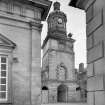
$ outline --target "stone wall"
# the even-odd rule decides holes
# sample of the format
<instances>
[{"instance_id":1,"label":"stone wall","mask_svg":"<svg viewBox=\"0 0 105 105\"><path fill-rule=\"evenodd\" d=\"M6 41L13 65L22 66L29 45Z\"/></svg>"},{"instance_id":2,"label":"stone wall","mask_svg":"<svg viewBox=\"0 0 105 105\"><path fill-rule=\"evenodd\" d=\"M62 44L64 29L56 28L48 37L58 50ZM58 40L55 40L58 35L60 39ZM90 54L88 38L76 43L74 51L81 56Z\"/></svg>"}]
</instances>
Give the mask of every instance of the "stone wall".
<instances>
[{"instance_id":1,"label":"stone wall","mask_svg":"<svg viewBox=\"0 0 105 105\"><path fill-rule=\"evenodd\" d=\"M105 43L105 26L104 21L105 15L104 17L105 7L105 1L103 0L91 0L94 1L89 4L90 0L87 4L88 5L86 9L86 16L87 22L86 20L87 26L87 55L87 59L88 67L87 72L88 78L87 82L88 100L87 98L88 105L103 105L105 102L105 84L105 70L104 66L105 60L104 54L105 55L104 51Z\"/></svg>"},{"instance_id":2,"label":"stone wall","mask_svg":"<svg viewBox=\"0 0 105 105\"><path fill-rule=\"evenodd\" d=\"M56 74L57 70L57 66L61 64L59 63L64 63L64 65L67 69L67 74L66 76L67 80L73 80L75 78L74 75L74 56L73 47L72 49L73 44L69 42L65 42L67 43L65 45L61 44L59 44L59 41L53 39L49 39L49 40L45 46L44 49L43 64L43 71L46 67L47 66L48 66L50 70L49 73L49 78L52 79L57 79L57 75Z\"/></svg>"},{"instance_id":3,"label":"stone wall","mask_svg":"<svg viewBox=\"0 0 105 105\"><path fill-rule=\"evenodd\" d=\"M88 78L87 81L87 89L88 93L87 94L88 98L87 99L88 105L104 105L105 103L105 0L77 0L76 8L77 7L83 9L86 11L86 20L87 28L86 26L87 46L87 64L88 62L87 71Z\"/></svg>"},{"instance_id":4,"label":"stone wall","mask_svg":"<svg viewBox=\"0 0 105 105\"><path fill-rule=\"evenodd\" d=\"M16 48L13 50L12 57L9 63L11 66L11 70L9 70L9 74L8 77L10 78L11 84L7 85L10 86L8 92L8 98L5 102L0 100L0 105L36 105L40 104L40 102L41 96L40 98L41 89L40 91L41 85L41 31L42 27L41 20L44 20L46 16L42 19L41 10L45 7L45 11L47 11L45 15L47 15L48 9L49 7L50 9L51 2L42 0L43 3L40 5L40 8L33 4L37 3L41 4L38 2L40 1L34 0L34 3L32 3L32 1L27 0L23 1L13 0L3 0L1 1L0 2L0 34L7 38L16 44ZM18 61L14 62L14 60L15 59ZM42 4L43 6L43 8L41 6Z\"/></svg>"}]
</instances>

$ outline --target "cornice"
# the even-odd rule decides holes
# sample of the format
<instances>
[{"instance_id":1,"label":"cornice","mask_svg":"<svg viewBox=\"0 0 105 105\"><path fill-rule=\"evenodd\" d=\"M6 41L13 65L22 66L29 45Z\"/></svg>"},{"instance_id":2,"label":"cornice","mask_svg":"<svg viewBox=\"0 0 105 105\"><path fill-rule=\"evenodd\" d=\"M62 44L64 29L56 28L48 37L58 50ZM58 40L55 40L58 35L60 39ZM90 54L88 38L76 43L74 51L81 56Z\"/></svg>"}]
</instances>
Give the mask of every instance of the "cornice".
<instances>
[{"instance_id":1,"label":"cornice","mask_svg":"<svg viewBox=\"0 0 105 105\"><path fill-rule=\"evenodd\" d=\"M78 0L72 0L69 2L69 6L77 7L76 6L76 4Z\"/></svg>"},{"instance_id":2,"label":"cornice","mask_svg":"<svg viewBox=\"0 0 105 105\"><path fill-rule=\"evenodd\" d=\"M69 6L71 6L81 9L86 10L86 8L85 7L89 0L71 0L69 4Z\"/></svg>"},{"instance_id":3,"label":"cornice","mask_svg":"<svg viewBox=\"0 0 105 105\"><path fill-rule=\"evenodd\" d=\"M55 79L45 79L47 80L42 80L42 82L49 83L75 83L76 85L77 81L75 80L68 80L62 81Z\"/></svg>"},{"instance_id":4,"label":"cornice","mask_svg":"<svg viewBox=\"0 0 105 105\"><path fill-rule=\"evenodd\" d=\"M42 25L43 26L41 23L31 22L33 21L29 22L30 26L32 27L36 27L40 29L42 29Z\"/></svg>"},{"instance_id":5,"label":"cornice","mask_svg":"<svg viewBox=\"0 0 105 105\"><path fill-rule=\"evenodd\" d=\"M2 1L9 2L16 2L14 1L19 2L24 5L24 4L35 7L42 9L41 15L41 19L43 22L46 18L50 9L52 2L48 0L4 0Z\"/></svg>"},{"instance_id":6,"label":"cornice","mask_svg":"<svg viewBox=\"0 0 105 105\"><path fill-rule=\"evenodd\" d=\"M39 8L42 8L43 12L42 10L42 20L43 22L46 18L50 9L52 2L48 0L33 0L29 1L31 0L25 0L28 1L29 5L32 5ZM21 1L22 1L23 0L21 0Z\"/></svg>"},{"instance_id":7,"label":"cornice","mask_svg":"<svg viewBox=\"0 0 105 105\"><path fill-rule=\"evenodd\" d=\"M44 41L42 46L42 50L43 49L48 40L51 38L51 39L60 40L66 41L74 43L76 41L74 39L66 37L67 36L63 37L58 36L60 35L54 34L56 35L50 34L52 35L47 35L47 36ZM61 34L61 36L62 36L62 35Z\"/></svg>"},{"instance_id":8,"label":"cornice","mask_svg":"<svg viewBox=\"0 0 105 105\"><path fill-rule=\"evenodd\" d=\"M72 55L76 54L73 52L62 50L56 49L52 49L50 48L44 53L43 58L44 58L46 54L52 52L50 51L54 51L64 53Z\"/></svg>"}]
</instances>

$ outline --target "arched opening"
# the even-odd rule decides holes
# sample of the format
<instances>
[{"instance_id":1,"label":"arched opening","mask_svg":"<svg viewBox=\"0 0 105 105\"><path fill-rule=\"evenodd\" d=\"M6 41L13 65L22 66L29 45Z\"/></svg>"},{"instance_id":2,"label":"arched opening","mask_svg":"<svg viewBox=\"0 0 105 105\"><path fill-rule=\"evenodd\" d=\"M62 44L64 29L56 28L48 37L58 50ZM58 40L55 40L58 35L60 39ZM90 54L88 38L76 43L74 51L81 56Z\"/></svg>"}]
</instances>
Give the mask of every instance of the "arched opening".
<instances>
[{"instance_id":1,"label":"arched opening","mask_svg":"<svg viewBox=\"0 0 105 105\"><path fill-rule=\"evenodd\" d=\"M42 104L44 104L48 103L48 87L44 86L42 88Z\"/></svg>"},{"instance_id":2,"label":"arched opening","mask_svg":"<svg viewBox=\"0 0 105 105\"><path fill-rule=\"evenodd\" d=\"M76 95L77 93L76 101L81 101L81 87L79 85L76 89Z\"/></svg>"},{"instance_id":3,"label":"arched opening","mask_svg":"<svg viewBox=\"0 0 105 105\"><path fill-rule=\"evenodd\" d=\"M42 86L42 90L48 90L48 87L44 86L43 88Z\"/></svg>"},{"instance_id":4,"label":"arched opening","mask_svg":"<svg viewBox=\"0 0 105 105\"><path fill-rule=\"evenodd\" d=\"M68 89L66 85L60 85L57 90L57 101L60 102L67 102L67 93Z\"/></svg>"},{"instance_id":5,"label":"arched opening","mask_svg":"<svg viewBox=\"0 0 105 105\"><path fill-rule=\"evenodd\" d=\"M77 86L76 91L80 91L81 89L82 88L78 87Z\"/></svg>"}]
</instances>

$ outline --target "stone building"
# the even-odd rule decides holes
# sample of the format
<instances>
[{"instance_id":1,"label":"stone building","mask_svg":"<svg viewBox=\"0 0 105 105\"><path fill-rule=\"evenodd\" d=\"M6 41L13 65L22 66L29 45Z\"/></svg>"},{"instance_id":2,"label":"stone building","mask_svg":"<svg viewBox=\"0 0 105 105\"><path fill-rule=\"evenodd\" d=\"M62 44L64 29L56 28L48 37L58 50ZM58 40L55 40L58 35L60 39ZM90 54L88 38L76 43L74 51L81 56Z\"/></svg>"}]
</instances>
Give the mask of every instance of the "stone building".
<instances>
[{"instance_id":1,"label":"stone building","mask_svg":"<svg viewBox=\"0 0 105 105\"><path fill-rule=\"evenodd\" d=\"M76 77L78 85L77 89L76 87L78 93L81 95L77 95L80 97L78 97L78 101L85 102L87 101L87 71L85 67L84 69L84 64L82 63L79 64L79 69L76 73Z\"/></svg>"},{"instance_id":2,"label":"stone building","mask_svg":"<svg viewBox=\"0 0 105 105\"><path fill-rule=\"evenodd\" d=\"M60 10L60 4L59 2L55 2L54 5L54 11L50 13L47 20L48 26L48 30L47 35L43 43L42 47L43 51L42 68L42 103L52 103L63 102L67 103L68 102L75 102L77 97L76 90L77 85L75 79L74 60L74 53L73 49L74 39L71 38L72 35L70 33L67 37L66 27L67 19L66 14L61 11Z\"/></svg>"},{"instance_id":3,"label":"stone building","mask_svg":"<svg viewBox=\"0 0 105 105\"><path fill-rule=\"evenodd\" d=\"M71 0L70 5L81 9L85 10L86 14L86 22L87 26L86 28L87 46L87 64L88 62L87 71L87 104L90 105L105 105L105 0Z\"/></svg>"},{"instance_id":4,"label":"stone building","mask_svg":"<svg viewBox=\"0 0 105 105\"><path fill-rule=\"evenodd\" d=\"M45 20L51 5L51 2L47 0L0 0L0 105L37 105L40 101L40 97L41 77L41 72L40 68L41 60L40 54L41 50L41 32L42 26L41 21Z\"/></svg>"}]
</instances>

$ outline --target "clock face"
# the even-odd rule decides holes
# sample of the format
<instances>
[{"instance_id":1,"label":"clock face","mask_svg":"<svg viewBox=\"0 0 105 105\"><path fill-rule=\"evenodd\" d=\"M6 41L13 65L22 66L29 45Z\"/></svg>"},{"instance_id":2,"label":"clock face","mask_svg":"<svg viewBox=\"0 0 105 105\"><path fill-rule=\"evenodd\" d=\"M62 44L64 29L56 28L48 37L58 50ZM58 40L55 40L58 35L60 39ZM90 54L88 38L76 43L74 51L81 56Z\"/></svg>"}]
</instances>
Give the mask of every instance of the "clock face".
<instances>
[{"instance_id":1,"label":"clock face","mask_svg":"<svg viewBox=\"0 0 105 105\"><path fill-rule=\"evenodd\" d=\"M59 25L60 24L63 22L61 18L59 18L58 21Z\"/></svg>"}]
</instances>

